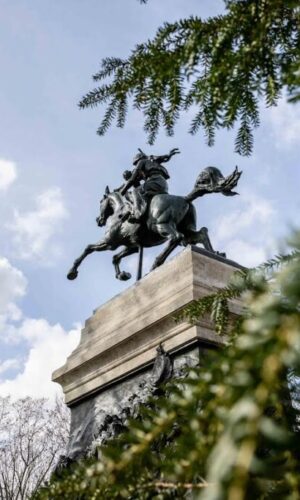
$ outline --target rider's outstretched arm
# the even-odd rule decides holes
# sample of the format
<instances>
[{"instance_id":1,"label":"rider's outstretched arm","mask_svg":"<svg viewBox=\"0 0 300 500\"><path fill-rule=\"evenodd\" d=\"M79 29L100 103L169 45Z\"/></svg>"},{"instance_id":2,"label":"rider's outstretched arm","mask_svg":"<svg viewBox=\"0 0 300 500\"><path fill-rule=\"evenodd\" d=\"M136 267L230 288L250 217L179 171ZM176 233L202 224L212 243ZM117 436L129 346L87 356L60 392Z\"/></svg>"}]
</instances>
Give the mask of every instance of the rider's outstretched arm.
<instances>
[{"instance_id":1,"label":"rider's outstretched arm","mask_svg":"<svg viewBox=\"0 0 300 500\"><path fill-rule=\"evenodd\" d=\"M179 154L180 152L178 148L173 148L169 153L169 154L157 156L154 156L155 161L156 161L159 163L168 162L175 154Z\"/></svg>"}]
</instances>

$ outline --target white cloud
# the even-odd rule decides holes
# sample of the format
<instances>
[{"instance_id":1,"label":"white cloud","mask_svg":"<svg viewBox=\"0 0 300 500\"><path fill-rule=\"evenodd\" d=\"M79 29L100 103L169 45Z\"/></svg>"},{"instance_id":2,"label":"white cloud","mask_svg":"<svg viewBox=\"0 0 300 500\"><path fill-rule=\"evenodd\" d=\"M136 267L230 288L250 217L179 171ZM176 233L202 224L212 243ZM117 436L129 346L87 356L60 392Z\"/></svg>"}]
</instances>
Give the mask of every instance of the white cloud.
<instances>
[{"instance_id":1,"label":"white cloud","mask_svg":"<svg viewBox=\"0 0 300 500\"><path fill-rule=\"evenodd\" d=\"M0 363L0 376L3 372L4 373L9 370L19 368L20 364L19 360L15 358L11 358L1 362Z\"/></svg>"},{"instance_id":2,"label":"white cloud","mask_svg":"<svg viewBox=\"0 0 300 500\"><path fill-rule=\"evenodd\" d=\"M11 161L3 159L0 159L0 190L5 190L14 182L17 177L17 171L15 163Z\"/></svg>"},{"instance_id":3,"label":"white cloud","mask_svg":"<svg viewBox=\"0 0 300 500\"><path fill-rule=\"evenodd\" d=\"M27 283L27 281L25 277L21 271L11 265L9 261L5 257L0 257L0 313L5 312L9 304L13 302L17 299L25 295Z\"/></svg>"},{"instance_id":4,"label":"white cloud","mask_svg":"<svg viewBox=\"0 0 300 500\"><path fill-rule=\"evenodd\" d=\"M216 239L227 239L238 234L244 229L248 229L255 224L262 225L270 220L270 219L276 212L269 201L249 194L244 194L239 208L220 217L216 224L217 230Z\"/></svg>"},{"instance_id":5,"label":"white cloud","mask_svg":"<svg viewBox=\"0 0 300 500\"><path fill-rule=\"evenodd\" d=\"M263 247L255 245L254 243L249 243L243 240L236 239L231 241L226 246L227 255L230 259L242 264L247 267L254 267L259 264L263 262L266 258L266 251Z\"/></svg>"},{"instance_id":6,"label":"white cloud","mask_svg":"<svg viewBox=\"0 0 300 500\"><path fill-rule=\"evenodd\" d=\"M13 233L13 241L16 253L19 258L28 259L36 258L45 263L50 261L59 254L59 248L57 244L53 239L62 227L62 222L69 216L65 206L61 190L56 187L48 190L41 194L36 199L36 206L34 210L21 213L16 209L13 222L7 226Z\"/></svg>"},{"instance_id":7,"label":"white cloud","mask_svg":"<svg viewBox=\"0 0 300 500\"><path fill-rule=\"evenodd\" d=\"M27 280L21 271L11 265L9 261L4 257L0 257L0 340L3 333L4 325L6 325L9 320L16 321L21 319L22 314L15 301L25 295L27 284Z\"/></svg>"},{"instance_id":8,"label":"white cloud","mask_svg":"<svg viewBox=\"0 0 300 500\"><path fill-rule=\"evenodd\" d=\"M18 330L19 335L30 342L30 349L22 372L13 379L0 382L0 395L5 396L10 395L14 398L20 398L25 396L54 398L59 391L61 387L51 381L51 376L53 371L65 363L66 358L79 342L80 332L80 328L76 327L69 331L65 331L59 324L55 325L51 325L44 319L32 319L26 318Z\"/></svg>"},{"instance_id":9,"label":"white cloud","mask_svg":"<svg viewBox=\"0 0 300 500\"><path fill-rule=\"evenodd\" d=\"M285 147L289 147L294 145L298 145L300 134L300 107L290 103L284 98L280 100L277 106L265 111L265 115L270 125L274 135L277 140L276 145L277 148Z\"/></svg>"},{"instance_id":10,"label":"white cloud","mask_svg":"<svg viewBox=\"0 0 300 500\"><path fill-rule=\"evenodd\" d=\"M23 342L27 350L22 370L12 379L7 378L0 381L0 396L10 395L15 398L27 396L52 398L61 388L50 380L53 370L64 364L67 356L75 347L79 340L80 334L80 327L76 326L68 332L60 324L52 325L45 319L27 318L15 302L25 294L27 281L22 272L11 265L7 259L0 257L0 281L1 285L0 302L0 342L18 343ZM19 361L13 357L0 362L0 375L11 369L21 368Z\"/></svg>"},{"instance_id":11,"label":"white cloud","mask_svg":"<svg viewBox=\"0 0 300 500\"><path fill-rule=\"evenodd\" d=\"M274 250L274 244L272 236L272 226L276 212L270 200L266 200L248 193L244 195L239 201L239 207L235 210L223 216L219 217L215 224L216 229L213 235L213 244L218 250L226 252L228 258L248 267L252 267L261 263L268 257L269 251Z\"/></svg>"}]
</instances>

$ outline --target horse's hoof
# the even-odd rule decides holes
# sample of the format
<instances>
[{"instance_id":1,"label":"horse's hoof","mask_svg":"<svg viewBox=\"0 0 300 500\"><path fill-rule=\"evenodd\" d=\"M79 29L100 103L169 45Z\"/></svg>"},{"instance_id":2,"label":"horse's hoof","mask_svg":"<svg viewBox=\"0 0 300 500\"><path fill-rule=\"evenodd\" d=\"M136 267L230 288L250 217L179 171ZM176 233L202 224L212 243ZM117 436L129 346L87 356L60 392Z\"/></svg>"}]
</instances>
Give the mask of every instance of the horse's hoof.
<instances>
[{"instance_id":1,"label":"horse's hoof","mask_svg":"<svg viewBox=\"0 0 300 500\"><path fill-rule=\"evenodd\" d=\"M158 262L154 262L154 263L151 268L150 271L151 272L158 268L161 264Z\"/></svg>"},{"instance_id":2,"label":"horse's hoof","mask_svg":"<svg viewBox=\"0 0 300 500\"><path fill-rule=\"evenodd\" d=\"M78 274L79 273L75 270L71 270L67 275L67 277L69 280L73 280L77 278Z\"/></svg>"},{"instance_id":3,"label":"horse's hoof","mask_svg":"<svg viewBox=\"0 0 300 500\"><path fill-rule=\"evenodd\" d=\"M131 274L127 272L124 271L120 272L117 276L118 280L126 281L130 279L131 278Z\"/></svg>"}]
</instances>

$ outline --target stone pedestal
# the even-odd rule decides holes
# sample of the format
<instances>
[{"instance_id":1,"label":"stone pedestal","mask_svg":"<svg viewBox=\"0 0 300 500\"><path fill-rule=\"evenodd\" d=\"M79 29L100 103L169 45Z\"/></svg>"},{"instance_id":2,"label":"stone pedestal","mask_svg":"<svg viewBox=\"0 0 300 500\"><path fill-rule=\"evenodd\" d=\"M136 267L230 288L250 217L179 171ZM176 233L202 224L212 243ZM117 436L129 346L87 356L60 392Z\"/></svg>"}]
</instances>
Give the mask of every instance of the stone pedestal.
<instances>
[{"instance_id":1,"label":"stone pedestal","mask_svg":"<svg viewBox=\"0 0 300 500\"><path fill-rule=\"evenodd\" d=\"M65 396L65 400L72 412L71 439L68 453L71 459L78 457L96 442L108 437L114 433L128 415L134 413L134 407L149 395L153 386L153 364L157 354L157 347L162 343L177 371L183 366L197 364L207 349L216 348L222 343L222 339L214 333L214 328L209 318L202 318L195 326L185 322L176 323L174 319L175 314L194 300L211 293L217 289L226 286L231 275L240 265L196 247L188 247L171 260L105 304L96 309L83 328L79 345L68 358L65 365L53 373L53 380L62 386ZM241 304L233 300L230 304L230 312L235 315L240 313Z\"/></svg>"}]
</instances>

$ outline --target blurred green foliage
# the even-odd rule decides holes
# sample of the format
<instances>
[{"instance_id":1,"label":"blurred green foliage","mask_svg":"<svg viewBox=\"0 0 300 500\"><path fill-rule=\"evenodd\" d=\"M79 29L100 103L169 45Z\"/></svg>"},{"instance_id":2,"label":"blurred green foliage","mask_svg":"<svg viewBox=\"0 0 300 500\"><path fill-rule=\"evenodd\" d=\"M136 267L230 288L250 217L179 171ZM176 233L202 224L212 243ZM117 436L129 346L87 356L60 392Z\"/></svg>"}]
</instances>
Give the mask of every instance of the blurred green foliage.
<instances>
[{"instance_id":1,"label":"blurred green foliage","mask_svg":"<svg viewBox=\"0 0 300 500\"><path fill-rule=\"evenodd\" d=\"M267 106L275 105L283 91L287 92L289 99L294 102L300 99L300 52L299 21L300 17L299 0L224 0L226 13L204 20L194 16L161 26L153 39L136 46L127 59L112 57L103 59L100 71L94 75L94 80L104 82L84 96L79 104L81 108L93 107L102 103L107 108L97 133L102 136L115 120L119 128L124 126L129 104L143 113L145 119L144 126L150 145L154 142L161 125L169 135L173 135L175 125L181 113L190 109L194 114L189 131L194 134L203 128L209 145L214 143L215 131L219 128L231 129L234 125L238 126L234 150L243 155L250 155L253 145L253 129L259 125L259 101L264 101Z\"/></svg>"},{"instance_id":2,"label":"blurred green foliage","mask_svg":"<svg viewBox=\"0 0 300 500\"><path fill-rule=\"evenodd\" d=\"M84 461L70 470L39 493L38 499L156 499L181 498L206 500L283 499L295 500L300 498L300 454L299 389L297 376L300 372L300 234L296 234L291 244L294 248L290 256L279 256L254 270L237 272L228 287L211 296L199 299L177 317L177 321L187 317L194 322L200 315L211 313L214 320L213 303L217 297L221 298L218 321L227 316L231 301L239 297L244 303L243 318L225 319L227 333L224 337L224 349L215 351L201 360L201 366L188 370L183 378L173 380L166 385L162 395L154 397L140 408L140 417L128 423L128 430L99 450L101 458ZM221 327L219 333L225 333Z\"/></svg>"}]
</instances>

